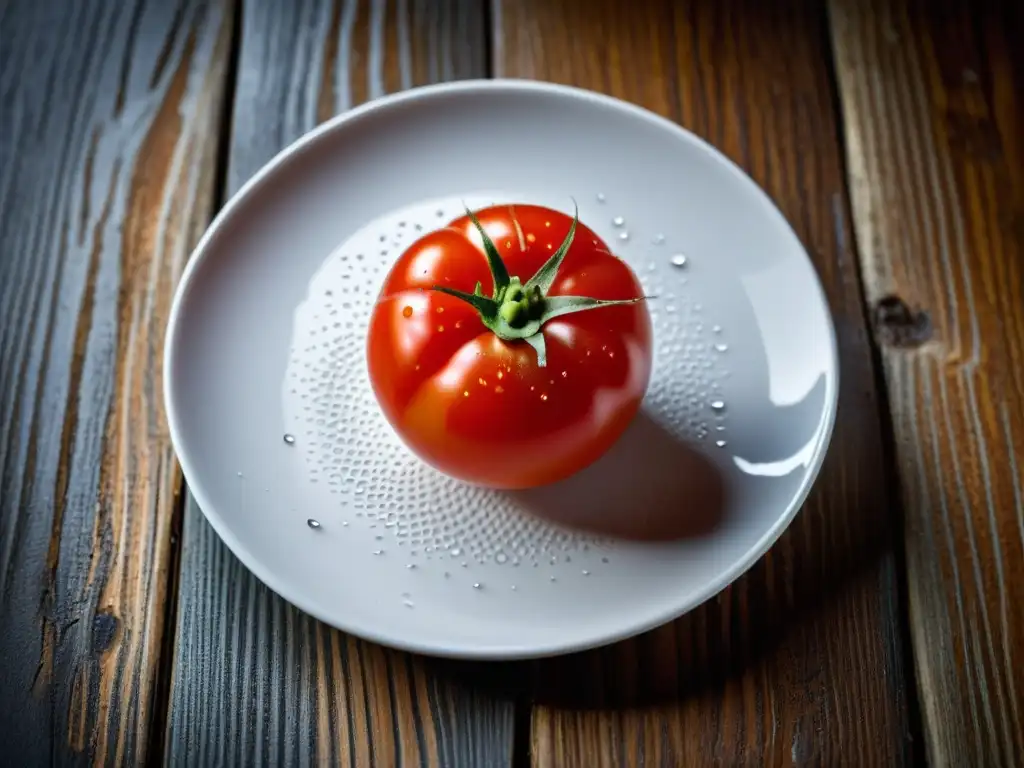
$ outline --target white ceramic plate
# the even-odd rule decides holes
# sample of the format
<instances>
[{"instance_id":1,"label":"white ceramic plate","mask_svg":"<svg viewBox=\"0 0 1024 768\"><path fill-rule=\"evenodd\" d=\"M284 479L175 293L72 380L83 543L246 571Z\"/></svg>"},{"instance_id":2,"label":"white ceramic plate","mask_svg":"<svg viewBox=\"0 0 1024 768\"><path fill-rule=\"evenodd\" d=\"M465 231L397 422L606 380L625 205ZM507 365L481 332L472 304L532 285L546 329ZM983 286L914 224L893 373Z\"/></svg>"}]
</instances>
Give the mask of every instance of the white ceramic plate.
<instances>
[{"instance_id":1,"label":"white ceramic plate","mask_svg":"<svg viewBox=\"0 0 1024 768\"><path fill-rule=\"evenodd\" d=\"M674 124L626 103L579 90L530 82L493 80L431 86L378 100L328 122L280 153L228 203L197 247L175 296L165 354L165 394L171 435L190 489L210 522L232 551L267 585L298 607L339 628L388 645L435 655L482 658L523 658L583 649L635 634L670 620L717 593L750 566L786 528L809 491L829 441L837 399L837 357L833 326L820 283L798 239L765 194L720 153ZM570 211L575 197L582 217L638 272L654 301L655 366L642 417L597 469L531 497L465 487L425 466L405 449L376 408L364 362L365 328L372 304L389 265L420 232L444 225L468 204L525 201ZM686 443L696 446L723 472L730 500L714 527L670 543L644 544L598 539L541 522L526 510L537 504L578 511L600 506L672 507L684 515L692 501L673 479L673 451Z\"/></svg>"}]
</instances>

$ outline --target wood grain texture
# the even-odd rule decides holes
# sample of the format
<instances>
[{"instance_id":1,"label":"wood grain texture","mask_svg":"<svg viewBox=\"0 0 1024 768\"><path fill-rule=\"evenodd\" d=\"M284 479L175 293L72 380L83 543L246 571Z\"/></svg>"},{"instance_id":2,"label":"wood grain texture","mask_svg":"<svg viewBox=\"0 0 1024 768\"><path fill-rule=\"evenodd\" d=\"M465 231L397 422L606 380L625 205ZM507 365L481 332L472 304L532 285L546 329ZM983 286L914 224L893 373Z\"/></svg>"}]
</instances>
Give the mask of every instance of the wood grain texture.
<instances>
[{"instance_id":1,"label":"wood grain texture","mask_svg":"<svg viewBox=\"0 0 1024 768\"><path fill-rule=\"evenodd\" d=\"M1024 49L1024 7L1015 2L868 2L832 0L831 25L844 117L855 229L876 339L881 348L895 432L904 508L911 631L929 763L936 766L1017 766L1024 755L1024 444Z\"/></svg>"},{"instance_id":2,"label":"wood grain texture","mask_svg":"<svg viewBox=\"0 0 1024 768\"><path fill-rule=\"evenodd\" d=\"M231 555L190 500L186 511L174 676L166 758L173 765L345 765L386 767L423 765L498 766L511 764L513 716L512 700L488 693L487 671L469 672L388 650L338 633L295 609L262 585ZM326 118L366 100L417 84L485 74L485 26L479 2L338 0L334 2L257 0L243 3L240 53L228 165L228 192L232 192L280 149ZM460 681L466 673L474 677L472 686Z\"/></svg>"},{"instance_id":3,"label":"wood grain texture","mask_svg":"<svg viewBox=\"0 0 1024 768\"><path fill-rule=\"evenodd\" d=\"M645 0L627 5L613 0L503 0L494 9L494 39L498 75L534 77L588 87L622 97L667 116L708 139L748 171L772 196L802 239L819 272L835 316L842 359L839 416L830 454L811 498L786 535L744 578L717 598L673 624L609 649L536 665L531 745L532 764L543 766L666 765L841 765L894 766L912 762L891 515L877 392L852 243L829 64L826 16L821 3L799 0L760 3L755 0Z\"/></svg>"},{"instance_id":4,"label":"wood grain texture","mask_svg":"<svg viewBox=\"0 0 1024 768\"><path fill-rule=\"evenodd\" d=\"M4 761L12 765L137 764L148 757L167 600L172 521L179 479L163 417L160 351L173 285L211 209L212 174L230 28L227 9L220 2L49 2L14 0L0 6L0 476L0 728Z\"/></svg>"}]
</instances>

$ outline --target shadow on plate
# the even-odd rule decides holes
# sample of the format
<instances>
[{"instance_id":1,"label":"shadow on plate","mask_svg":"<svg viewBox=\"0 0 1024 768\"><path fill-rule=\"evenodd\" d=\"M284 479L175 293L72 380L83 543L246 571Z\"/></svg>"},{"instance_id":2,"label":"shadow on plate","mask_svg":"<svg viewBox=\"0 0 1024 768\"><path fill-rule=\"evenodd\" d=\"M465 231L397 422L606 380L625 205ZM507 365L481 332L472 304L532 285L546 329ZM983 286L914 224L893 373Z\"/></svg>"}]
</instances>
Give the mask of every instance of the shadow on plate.
<instances>
[{"instance_id":1,"label":"shadow on plate","mask_svg":"<svg viewBox=\"0 0 1024 768\"><path fill-rule=\"evenodd\" d=\"M699 452L674 437L642 411L614 446L593 464L565 480L547 486L511 493L523 507L539 517L562 526L598 535L630 540L663 541L707 535L720 524L727 503L725 483L719 469Z\"/></svg>"}]
</instances>

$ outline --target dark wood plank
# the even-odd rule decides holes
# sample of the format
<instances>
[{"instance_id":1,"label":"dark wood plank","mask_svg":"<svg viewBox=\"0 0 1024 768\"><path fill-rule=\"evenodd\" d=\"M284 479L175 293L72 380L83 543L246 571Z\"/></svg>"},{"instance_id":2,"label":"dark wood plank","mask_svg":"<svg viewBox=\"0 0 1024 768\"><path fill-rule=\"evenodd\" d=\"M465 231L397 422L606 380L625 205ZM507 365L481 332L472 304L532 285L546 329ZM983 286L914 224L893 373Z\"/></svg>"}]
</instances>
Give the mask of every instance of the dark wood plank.
<instances>
[{"instance_id":1,"label":"dark wood plank","mask_svg":"<svg viewBox=\"0 0 1024 768\"><path fill-rule=\"evenodd\" d=\"M539 664L536 670L538 704L532 716L532 760L538 766L669 765L900 765L911 761L891 514L875 380L852 244L828 60L827 24L822 5L812 0L695 0L689 3L654 0L628 4L610 0L504 0L493 18L498 74L549 79L611 93L661 113L704 136L744 167L773 197L805 243L825 285L836 319L842 362L840 413L831 450L816 490L788 533L748 575L712 602L669 626L607 650Z\"/></svg>"},{"instance_id":2,"label":"dark wood plank","mask_svg":"<svg viewBox=\"0 0 1024 768\"><path fill-rule=\"evenodd\" d=\"M186 257L211 210L214 162L230 31L230 9L222 2L137 0L133 2L13 0L0 6L0 549L0 730L4 762L14 765L137 764L149 758L168 592L172 529L179 478L163 416L160 351L173 287Z\"/></svg>"},{"instance_id":3,"label":"dark wood plank","mask_svg":"<svg viewBox=\"0 0 1024 768\"><path fill-rule=\"evenodd\" d=\"M513 707L510 700L464 684L434 663L347 637L298 611L265 588L228 552L191 501L186 511L175 669L167 758L173 765L283 765L338 764L364 766L431 765L502 766L511 763ZM284 145L335 113L390 91L438 80L485 75L482 5L475 2L356 2L352 0L284 2L257 0L243 3L240 58L228 169L228 189L232 192Z\"/></svg>"},{"instance_id":4,"label":"dark wood plank","mask_svg":"<svg viewBox=\"0 0 1024 768\"><path fill-rule=\"evenodd\" d=\"M856 235L876 339L880 346L894 425L904 508L911 627L928 758L933 765L1018 765L1024 754L1024 388L1024 49L1024 7L1019 3L832 0L831 25L844 116Z\"/></svg>"}]
</instances>

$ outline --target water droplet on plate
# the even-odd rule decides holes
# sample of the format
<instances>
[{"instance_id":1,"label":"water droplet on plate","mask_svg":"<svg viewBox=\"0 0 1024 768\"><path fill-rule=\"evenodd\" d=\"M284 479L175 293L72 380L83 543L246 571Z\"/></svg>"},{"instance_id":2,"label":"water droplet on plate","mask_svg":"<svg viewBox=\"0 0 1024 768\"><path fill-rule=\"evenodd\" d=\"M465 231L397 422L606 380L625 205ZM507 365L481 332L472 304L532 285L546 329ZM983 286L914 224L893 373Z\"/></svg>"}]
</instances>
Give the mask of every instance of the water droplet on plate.
<instances>
[{"instance_id":1,"label":"water droplet on plate","mask_svg":"<svg viewBox=\"0 0 1024 768\"><path fill-rule=\"evenodd\" d=\"M599 203L603 203L606 201L606 197L604 193L597 193L596 198Z\"/></svg>"},{"instance_id":2,"label":"water droplet on plate","mask_svg":"<svg viewBox=\"0 0 1024 768\"><path fill-rule=\"evenodd\" d=\"M321 523L315 519L309 518L307 522L308 527L315 530L321 528Z\"/></svg>"},{"instance_id":3,"label":"water droplet on plate","mask_svg":"<svg viewBox=\"0 0 1024 768\"><path fill-rule=\"evenodd\" d=\"M661 245L665 242L666 238L664 234L658 233L652 239L653 244L657 245Z\"/></svg>"},{"instance_id":4,"label":"water droplet on plate","mask_svg":"<svg viewBox=\"0 0 1024 768\"><path fill-rule=\"evenodd\" d=\"M612 222L615 227L622 227L625 222L624 217L620 216L617 216L613 218Z\"/></svg>"},{"instance_id":5,"label":"water droplet on plate","mask_svg":"<svg viewBox=\"0 0 1024 768\"><path fill-rule=\"evenodd\" d=\"M727 441L722 439L716 441L716 446L722 448L726 447L727 443Z\"/></svg>"},{"instance_id":6,"label":"water droplet on plate","mask_svg":"<svg viewBox=\"0 0 1024 768\"><path fill-rule=\"evenodd\" d=\"M625 241L629 240L630 236L628 231L624 231L620 233L619 234L619 239L623 241Z\"/></svg>"},{"instance_id":7,"label":"water droplet on plate","mask_svg":"<svg viewBox=\"0 0 1024 768\"><path fill-rule=\"evenodd\" d=\"M724 411L726 406L723 400L715 400L710 403L711 409L718 412Z\"/></svg>"},{"instance_id":8,"label":"water droplet on plate","mask_svg":"<svg viewBox=\"0 0 1024 768\"><path fill-rule=\"evenodd\" d=\"M286 433L283 437L283 441L288 445L294 445L296 441L294 436Z\"/></svg>"},{"instance_id":9,"label":"water droplet on plate","mask_svg":"<svg viewBox=\"0 0 1024 768\"><path fill-rule=\"evenodd\" d=\"M382 549L378 549L372 553L376 556L380 556L384 554L384 550Z\"/></svg>"},{"instance_id":10,"label":"water droplet on plate","mask_svg":"<svg viewBox=\"0 0 1024 768\"><path fill-rule=\"evenodd\" d=\"M476 582L472 584L473 588L479 590L483 588L482 584L478 582Z\"/></svg>"},{"instance_id":11,"label":"water droplet on plate","mask_svg":"<svg viewBox=\"0 0 1024 768\"><path fill-rule=\"evenodd\" d=\"M687 263L687 259L685 255L679 253L671 256L670 262L674 267L680 268L685 267Z\"/></svg>"},{"instance_id":12,"label":"water droplet on plate","mask_svg":"<svg viewBox=\"0 0 1024 768\"><path fill-rule=\"evenodd\" d=\"M714 345L714 349L719 352L724 352L728 350L728 345L724 343L719 343Z\"/></svg>"}]
</instances>

